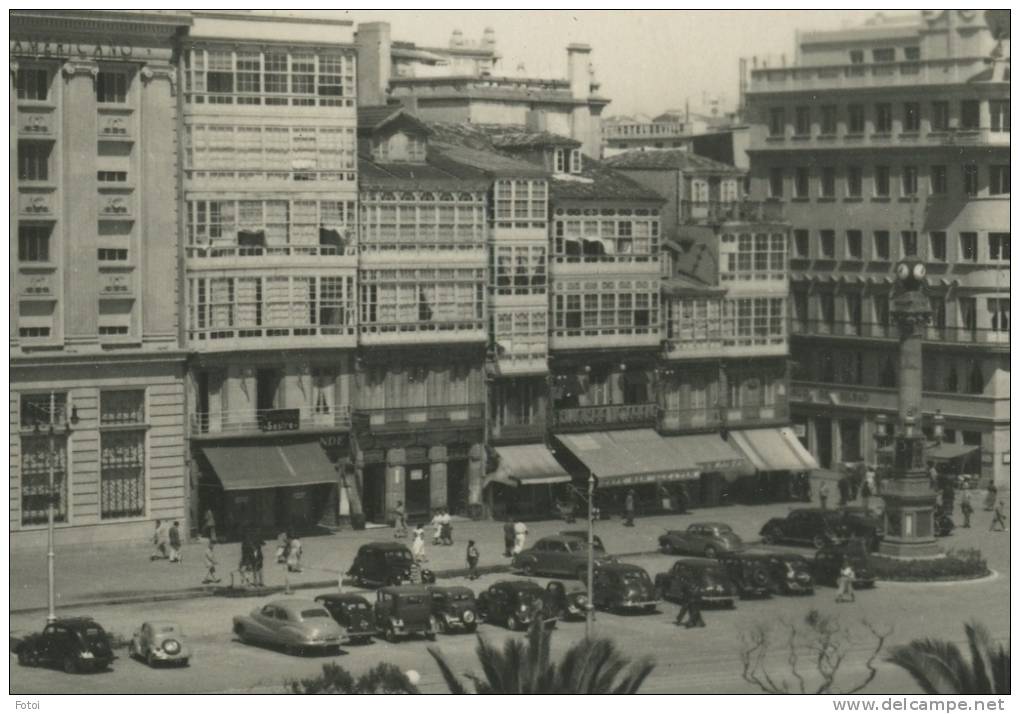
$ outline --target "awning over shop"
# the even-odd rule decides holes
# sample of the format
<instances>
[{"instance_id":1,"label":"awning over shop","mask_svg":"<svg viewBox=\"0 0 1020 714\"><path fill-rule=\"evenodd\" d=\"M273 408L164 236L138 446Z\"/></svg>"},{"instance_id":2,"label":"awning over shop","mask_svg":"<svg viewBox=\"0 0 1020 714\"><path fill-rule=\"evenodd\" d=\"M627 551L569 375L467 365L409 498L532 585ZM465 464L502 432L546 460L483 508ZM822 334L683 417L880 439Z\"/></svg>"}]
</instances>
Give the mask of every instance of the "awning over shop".
<instances>
[{"instance_id":1,"label":"awning over shop","mask_svg":"<svg viewBox=\"0 0 1020 714\"><path fill-rule=\"evenodd\" d=\"M755 468L742 453L716 433L664 437L664 441L672 448L681 453L685 461L694 463L700 472L705 473L719 472L730 479L755 473Z\"/></svg>"},{"instance_id":2,"label":"awning over shop","mask_svg":"<svg viewBox=\"0 0 1020 714\"><path fill-rule=\"evenodd\" d=\"M509 486L527 486L569 482L572 478L557 461L547 447L543 444L528 444L530 445L502 446L495 449L499 456L499 466L486 480L486 485L494 481Z\"/></svg>"},{"instance_id":3,"label":"awning over shop","mask_svg":"<svg viewBox=\"0 0 1020 714\"><path fill-rule=\"evenodd\" d=\"M229 491L304 486L338 482L337 472L323 451L318 441L293 443L227 444L204 446L203 451L225 490Z\"/></svg>"},{"instance_id":4,"label":"awning over shop","mask_svg":"<svg viewBox=\"0 0 1020 714\"><path fill-rule=\"evenodd\" d=\"M620 431L556 435L560 442L596 476L600 486L620 486L697 479L700 473L696 465L664 440L652 428Z\"/></svg>"},{"instance_id":5,"label":"awning over shop","mask_svg":"<svg viewBox=\"0 0 1020 714\"><path fill-rule=\"evenodd\" d=\"M771 428L731 431L729 437L735 447L742 452L758 471L809 471L819 468L816 460L803 446L791 430L787 428Z\"/></svg>"}]
</instances>

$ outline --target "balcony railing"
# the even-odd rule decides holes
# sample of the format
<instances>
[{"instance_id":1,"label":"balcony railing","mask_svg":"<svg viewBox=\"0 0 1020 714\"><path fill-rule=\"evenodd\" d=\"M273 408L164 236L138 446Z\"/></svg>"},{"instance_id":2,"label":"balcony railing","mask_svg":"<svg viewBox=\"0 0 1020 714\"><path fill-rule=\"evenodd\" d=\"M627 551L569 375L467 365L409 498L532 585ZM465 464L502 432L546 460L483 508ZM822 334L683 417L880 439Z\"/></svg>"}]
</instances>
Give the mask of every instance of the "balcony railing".
<instances>
[{"instance_id":1,"label":"balcony railing","mask_svg":"<svg viewBox=\"0 0 1020 714\"><path fill-rule=\"evenodd\" d=\"M773 404L737 407L717 406L687 409L673 408L658 408L659 429L667 432L716 428L724 426L733 427L742 427L758 423L784 421L789 417L788 404L784 401Z\"/></svg>"},{"instance_id":2,"label":"balcony railing","mask_svg":"<svg viewBox=\"0 0 1020 714\"><path fill-rule=\"evenodd\" d=\"M278 325L274 326L248 327L210 327L198 329L189 329L187 335L191 347L199 349L231 349L239 342L254 348L259 348L258 341L281 338L297 339L318 338L352 338L343 342L352 341L356 334L356 328L352 325L291 326ZM277 343L272 346L277 349L283 345Z\"/></svg>"},{"instance_id":3,"label":"balcony railing","mask_svg":"<svg viewBox=\"0 0 1020 714\"><path fill-rule=\"evenodd\" d=\"M635 404L588 406L554 409L554 423L555 427L598 426L654 426L657 417L658 407L656 403L641 403Z\"/></svg>"},{"instance_id":4,"label":"balcony railing","mask_svg":"<svg viewBox=\"0 0 1020 714\"><path fill-rule=\"evenodd\" d=\"M988 69L987 59L983 57L967 57L910 62L771 68L752 70L749 93L784 91L804 91L812 89L850 89L876 87L885 88L903 86L962 84Z\"/></svg>"},{"instance_id":5,"label":"balcony railing","mask_svg":"<svg viewBox=\"0 0 1020 714\"><path fill-rule=\"evenodd\" d=\"M241 410L222 412L198 412L191 416L191 433L196 435L219 434L262 433L288 432L340 428L350 429L350 409L348 405L308 407L307 406L290 409Z\"/></svg>"},{"instance_id":6,"label":"balcony railing","mask_svg":"<svg viewBox=\"0 0 1020 714\"><path fill-rule=\"evenodd\" d=\"M243 246L227 244L223 245L190 245L185 248L187 258L204 259L211 258L215 259L226 258L236 259L272 257L327 257L356 256L358 251L356 246L350 245L341 247L328 245L291 245L269 246Z\"/></svg>"},{"instance_id":7,"label":"balcony railing","mask_svg":"<svg viewBox=\"0 0 1020 714\"><path fill-rule=\"evenodd\" d=\"M683 201L681 205L682 221L690 224L736 222L778 222L783 220L784 212L782 203L773 201Z\"/></svg>"},{"instance_id":8,"label":"balcony railing","mask_svg":"<svg viewBox=\"0 0 1020 714\"><path fill-rule=\"evenodd\" d=\"M799 335L853 337L885 339L896 339L898 335L894 325L868 322L811 320L802 320L792 319L791 324L791 334ZM959 344L993 344L1010 345L1009 331L996 330L988 328L949 327L927 326L923 337L926 341Z\"/></svg>"},{"instance_id":9,"label":"balcony railing","mask_svg":"<svg viewBox=\"0 0 1020 714\"><path fill-rule=\"evenodd\" d=\"M483 403L468 403L462 404L383 408L357 408L356 413L366 416L370 427L397 426L409 426L438 423L475 422L483 419L485 407Z\"/></svg>"}]
</instances>

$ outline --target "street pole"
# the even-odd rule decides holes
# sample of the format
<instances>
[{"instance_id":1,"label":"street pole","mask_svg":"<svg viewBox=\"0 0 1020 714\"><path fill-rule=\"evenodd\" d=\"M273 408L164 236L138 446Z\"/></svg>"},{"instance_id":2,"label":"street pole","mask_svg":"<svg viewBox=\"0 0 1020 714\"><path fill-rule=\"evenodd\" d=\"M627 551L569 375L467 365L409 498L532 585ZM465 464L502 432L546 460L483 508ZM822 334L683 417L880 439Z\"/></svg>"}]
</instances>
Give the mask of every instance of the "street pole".
<instances>
[{"instance_id":1,"label":"street pole","mask_svg":"<svg viewBox=\"0 0 1020 714\"><path fill-rule=\"evenodd\" d=\"M51 422L49 426L48 481L48 498L47 517L48 527L47 531L48 605L47 624L56 621L55 606L55 564L54 541L54 522L55 518L54 509L55 500L54 487L54 463L56 450L54 428L52 422L52 410L51 412Z\"/></svg>"},{"instance_id":2,"label":"street pole","mask_svg":"<svg viewBox=\"0 0 1020 714\"><path fill-rule=\"evenodd\" d=\"M593 472L589 471L588 484L588 540L587 569L588 599L586 612L585 635L589 640L592 636L594 613L594 582L593 578L594 570L594 505L593 500L595 480Z\"/></svg>"}]
</instances>

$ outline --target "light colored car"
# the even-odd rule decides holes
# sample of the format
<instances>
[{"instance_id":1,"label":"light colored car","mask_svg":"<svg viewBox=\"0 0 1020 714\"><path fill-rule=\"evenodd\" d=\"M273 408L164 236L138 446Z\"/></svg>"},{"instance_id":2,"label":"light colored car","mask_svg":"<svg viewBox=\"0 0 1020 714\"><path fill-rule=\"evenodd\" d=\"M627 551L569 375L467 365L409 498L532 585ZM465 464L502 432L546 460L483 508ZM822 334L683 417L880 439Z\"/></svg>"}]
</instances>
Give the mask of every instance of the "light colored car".
<instances>
[{"instance_id":1,"label":"light colored car","mask_svg":"<svg viewBox=\"0 0 1020 714\"><path fill-rule=\"evenodd\" d=\"M140 628L135 632L129 645L129 655L134 658L144 660L151 668L159 663L170 663L187 666L191 656L191 652L185 641L183 630L177 623L169 621L150 621L142 624Z\"/></svg>"},{"instance_id":2,"label":"light colored car","mask_svg":"<svg viewBox=\"0 0 1020 714\"><path fill-rule=\"evenodd\" d=\"M712 558L721 554L738 552L743 549L743 543L728 524L717 522L701 522L692 524L685 530L670 530L659 537L660 551L669 554L682 554Z\"/></svg>"},{"instance_id":3,"label":"light colored car","mask_svg":"<svg viewBox=\"0 0 1020 714\"><path fill-rule=\"evenodd\" d=\"M233 632L242 642L279 647L291 654L300 654L308 650L339 649L344 632L322 604L310 600L298 599L279 599L255 609L248 615L235 616L233 620Z\"/></svg>"},{"instance_id":4,"label":"light colored car","mask_svg":"<svg viewBox=\"0 0 1020 714\"><path fill-rule=\"evenodd\" d=\"M587 569L588 543L579 536L562 534L541 538L531 547L514 556L511 567L527 576L542 574L553 576L582 579L586 575ZM613 562L613 558L596 548L595 553L596 568L600 563Z\"/></svg>"}]
</instances>

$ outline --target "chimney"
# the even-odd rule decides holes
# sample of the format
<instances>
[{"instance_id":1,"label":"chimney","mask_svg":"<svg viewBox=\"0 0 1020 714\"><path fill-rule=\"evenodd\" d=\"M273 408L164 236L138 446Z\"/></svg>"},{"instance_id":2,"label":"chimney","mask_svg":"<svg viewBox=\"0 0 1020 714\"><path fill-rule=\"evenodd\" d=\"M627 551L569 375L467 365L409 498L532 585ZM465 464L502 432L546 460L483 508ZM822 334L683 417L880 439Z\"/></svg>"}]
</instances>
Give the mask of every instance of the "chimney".
<instances>
[{"instance_id":1,"label":"chimney","mask_svg":"<svg viewBox=\"0 0 1020 714\"><path fill-rule=\"evenodd\" d=\"M358 104L364 106L386 105L392 69L391 46L391 29L389 23L380 22L358 24L355 40L357 51L357 86Z\"/></svg>"},{"instance_id":2,"label":"chimney","mask_svg":"<svg viewBox=\"0 0 1020 714\"><path fill-rule=\"evenodd\" d=\"M591 47L586 44L575 44L568 45L567 49L568 71L568 77L572 98L586 100L590 97L591 78L590 59Z\"/></svg>"},{"instance_id":3,"label":"chimney","mask_svg":"<svg viewBox=\"0 0 1020 714\"><path fill-rule=\"evenodd\" d=\"M496 40L494 28L490 26L484 29L482 42L484 47L495 50Z\"/></svg>"}]
</instances>

